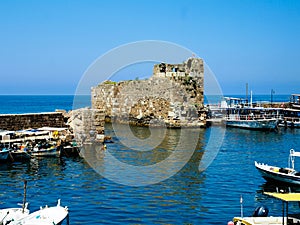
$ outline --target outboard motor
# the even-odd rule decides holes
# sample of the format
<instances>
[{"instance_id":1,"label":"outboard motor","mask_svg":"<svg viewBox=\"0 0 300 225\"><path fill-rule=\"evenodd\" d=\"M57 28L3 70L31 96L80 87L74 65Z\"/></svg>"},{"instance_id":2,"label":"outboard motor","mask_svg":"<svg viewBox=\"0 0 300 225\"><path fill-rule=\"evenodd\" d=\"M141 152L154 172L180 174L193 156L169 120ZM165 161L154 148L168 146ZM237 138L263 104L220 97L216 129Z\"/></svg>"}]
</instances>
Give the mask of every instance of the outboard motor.
<instances>
[{"instance_id":1,"label":"outboard motor","mask_svg":"<svg viewBox=\"0 0 300 225\"><path fill-rule=\"evenodd\" d=\"M257 206L254 211L252 216L255 217L267 217L269 212L269 209L265 206L261 205L263 206Z\"/></svg>"}]
</instances>

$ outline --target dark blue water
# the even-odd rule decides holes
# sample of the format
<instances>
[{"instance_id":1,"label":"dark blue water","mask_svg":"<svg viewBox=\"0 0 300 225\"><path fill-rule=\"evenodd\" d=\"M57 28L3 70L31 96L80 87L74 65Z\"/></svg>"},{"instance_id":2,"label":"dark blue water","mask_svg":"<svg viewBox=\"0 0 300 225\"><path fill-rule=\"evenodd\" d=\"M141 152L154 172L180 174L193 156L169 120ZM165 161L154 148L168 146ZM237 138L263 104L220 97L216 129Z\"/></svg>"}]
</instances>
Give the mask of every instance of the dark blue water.
<instances>
[{"instance_id":1,"label":"dark blue water","mask_svg":"<svg viewBox=\"0 0 300 225\"><path fill-rule=\"evenodd\" d=\"M212 134L222 131L224 127L213 127L206 129L200 129L198 143L190 160L183 168L170 178L155 184L141 187L131 187L112 182L100 175L82 158L48 158L32 161L28 163L6 163L0 165L0 201L1 207L12 207L23 200L23 179L28 180L27 199L30 203L29 208L33 211L44 205L54 205L59 197L63 205L67 205L70 210L70 224L218 224L225 224L235 216L240 215L240 198L242 194L244 201L244 215L250 215L258 204L262 203L268 205L272 215L281 215L281 203L261 195L262 189L274 190L273 184L267 184L253 166L255 161L282 166L287 166L289 150L293 148L300 151L300 130L282 129L277 132L265 132L234 129L226 129L224 139L216 157L208 168L204 172L199 172L198 167L208 141ZM138 154L120 142L127 135L115 137L114 129L109 124L106 128L107 133L113 136L114 143L107 145L107 150L98 155L99 164L105 165L108 153L112 154L133 164L142 161L146 163L155 163L168 155L178 143L178 139L181 134L181 130L168 130L165 138L160 146L156 147L152 155ZM138 137L142 139L149 136L149 128L132 128L132 132ZM35 111L39 104L32 102L31 111ZM66 104L64 110L72 106Z\"/></svg>"},{"instance_id":2,"label":"dark blue water","mask_svg":"<svg viewBox=\"0 0 300 225\"><path fill-rule=\"evenodd\" d=\"M68 111L74 108L89 107L91 104L91 97L87 95L78 96L68 95L12 95L0 95L0 114L23 113L51 112L57 109L62 109ZM275 102L288 102L290 99L290 95L274 95L272 99L274 103ZM270 101L271 97L268 95L253 95L253 102L259 102ZM221 98L220 96L210 96L205 98L205 104L215 104L220 102ZM232 97L245 98L245 95L229 95Z\"/></svg>"},{"instance_id":3,"label":"dark blue water","mask_svg":"<svg viewBox=\"0 0 300 225\"><path fill-rule=\"evenodd\" d=\"M21 95L0 95L0 114L31 113L48 112L52 112L58 109L60 109L68 111L72 109L73 105L74 96L72 95L25 95L19 96ZM78 108L90 106L90 96L81 95L83 96L76 96L76 103L73 108Z\"/></svg>"}]
</instances>

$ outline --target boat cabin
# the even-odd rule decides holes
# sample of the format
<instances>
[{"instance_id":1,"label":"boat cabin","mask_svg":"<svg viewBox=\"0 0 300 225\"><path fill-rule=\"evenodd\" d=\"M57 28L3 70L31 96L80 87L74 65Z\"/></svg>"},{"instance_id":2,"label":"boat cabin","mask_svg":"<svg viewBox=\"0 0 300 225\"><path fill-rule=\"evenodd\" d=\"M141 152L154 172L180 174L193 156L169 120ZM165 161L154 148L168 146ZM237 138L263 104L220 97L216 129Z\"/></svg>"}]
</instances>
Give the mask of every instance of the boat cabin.
<instances>
[{"instance_id":1,"label":"boat cabin","mask_svg":"<svg viewBox=\"0 0 300 225\"><path fill-rule=\"evenodd\" d=\"M292 94L290 98L290 102L291 108L300 109L300 94Z\"/></svg>"}]
</instances>

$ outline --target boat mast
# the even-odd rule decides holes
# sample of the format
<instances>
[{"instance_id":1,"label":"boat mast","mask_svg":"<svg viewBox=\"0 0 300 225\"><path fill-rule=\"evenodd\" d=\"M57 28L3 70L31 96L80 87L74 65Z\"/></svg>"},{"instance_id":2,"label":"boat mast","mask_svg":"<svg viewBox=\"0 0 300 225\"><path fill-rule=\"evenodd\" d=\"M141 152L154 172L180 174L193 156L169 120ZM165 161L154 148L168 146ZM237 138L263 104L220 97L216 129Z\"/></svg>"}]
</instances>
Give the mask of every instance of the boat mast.
<instances>
[{"instance_id":1,"label":"boat mast","mask_svg":"<svg viewBox=\"0 0 300 225\"><path fill-rule=\"evenodd\" d=\"M243 201L242 194L240 198L241 210L241 218L243 218Z\"/></svg>"},{"instance_id":2,"label":"boat mast","mask_svg":"<svg viewBox=\"0 0 300 225\"><path fill-rule=\"evenodd\" d=\"M22 211L24 214L26 202L26 194L27 184L27 180L24 180L24 193L23 200Z\"/></svg>"},{"instance_id":3,"label":"boat mast","mask_svg":"<svg viewBox=\"0 0 300 225\"><path fill-rule=\"evenodd\" d=\"M246 83L246 101L247 105L249 105L248 98L248 83Z\"/></svg>"}]
</instances>

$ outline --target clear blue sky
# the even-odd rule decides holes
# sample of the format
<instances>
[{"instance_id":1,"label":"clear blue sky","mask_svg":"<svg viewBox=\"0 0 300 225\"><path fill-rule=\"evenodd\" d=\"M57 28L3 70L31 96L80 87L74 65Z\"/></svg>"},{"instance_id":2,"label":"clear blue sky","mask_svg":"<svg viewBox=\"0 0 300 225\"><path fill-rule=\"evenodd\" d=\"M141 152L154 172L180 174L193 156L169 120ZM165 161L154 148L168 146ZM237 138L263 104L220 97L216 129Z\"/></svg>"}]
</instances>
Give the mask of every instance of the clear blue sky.
<instances>
[{"instance_id":1,"label":"clear blue sky","mask_svg":"<svg viewBox=\"0 0 300 225\"><path fill-rule=\"evenodd\" d=\"M204 60L215 74L225 94L244 94L246 82L255 94L269 94L271 89L275 89L275 94L283 94L300 93L300 1L227 0L186 1L129 1L86 1L82 0L66 1L61 0L53 1L26 1L2 0L0 4L0 71L1 77L0 94L74 94L83 73L94 60L111 49L129 42L145 40L160 40L172 42L186 47L194 52Z\"/></svg>"}]
</instances>

